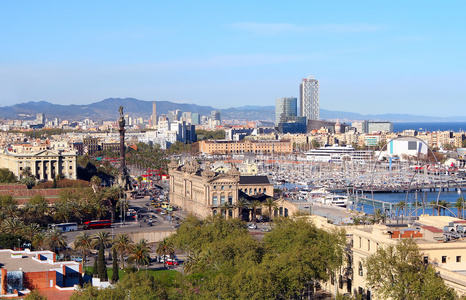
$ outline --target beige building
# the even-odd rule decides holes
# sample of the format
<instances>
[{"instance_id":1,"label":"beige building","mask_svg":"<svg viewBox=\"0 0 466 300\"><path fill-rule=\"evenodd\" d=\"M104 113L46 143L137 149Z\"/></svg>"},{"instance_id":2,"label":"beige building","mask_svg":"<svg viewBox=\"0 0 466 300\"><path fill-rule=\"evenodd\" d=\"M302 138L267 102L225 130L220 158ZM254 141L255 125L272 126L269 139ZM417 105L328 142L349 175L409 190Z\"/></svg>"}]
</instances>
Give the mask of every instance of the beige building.
<instances>
[{"instance_id":1,"label":"beige building","mask_svg":"<svg viewBox=\"0 0 466 300\"><path fill-rule=\"evenodd\" d=\"M236 154L253 153L257 154L286 153L292 153L293 149L293 143L289 141L268 140L260 141L243 140L241 141L217 140L215 141L205 140L199 142L199 151L206 154Z\"/></svg>"},{"instance_id":2,"label":"beige building","mask_svg":"<svg viewBox=\"0 0 466 300\"><path fill-rule=\"evenodd\" d=\"M237 204L239 197L250 197L259 199L273 196L273 185L270 181L267 176L242 176L233 164L228 171L221 173L215 173L208 164L203 170L197 161L191 160L182 165L173 161L169 164L170 186L170 191L169 198L172 205L178 206L186 211L202 218L221 213L228 217L238 217L239 210L233 207ZM244 208L242 219L250 219L250 212Z\"/></svg>"},{"instance_id":3,"label":"beige building","mask_svg":"<svg viewBox=\"0 0 466 300\"><path fill-rule=\"evenodd\" d=\"M466 295L466 241L462 238L449 241L444 237L443 230L444 226L450 226L450 228L457 228L466 224L466 221L451 217L439 216L428 216L424 215L419 218L417 226L395 225L371 225L345 226L350 247L348 254L348 259L336 277L322 284L323 288L333 293L337 291L342 294L348 293L352 295L361 294L366 299L382 299L366 283L367 270L365 264L366 259L381 247L396 243L405 238L413 238L419 247L425 262L432 264L448 286L454 288L458 295ZM319 228L324 228L328 230L332 230L338 226L325 223L326 219L313 216L313 220Z\"/></svg>"},{"instance_id":4,"label":"beige building","mask_svg":"<svg viewBox=\"0 0 466 300\"><path fill-rule=\"evenodd\" d=\"M23 176L23 172L28 168L37 180L53 180L57 174L61 174L68 179L77 179L77 155L75 151L56 151L44 149L37 152L31 152L23 151L15 152L6 150L0 151L0 168L7 168L20 180Z\"/></svg>"}]
</instances>

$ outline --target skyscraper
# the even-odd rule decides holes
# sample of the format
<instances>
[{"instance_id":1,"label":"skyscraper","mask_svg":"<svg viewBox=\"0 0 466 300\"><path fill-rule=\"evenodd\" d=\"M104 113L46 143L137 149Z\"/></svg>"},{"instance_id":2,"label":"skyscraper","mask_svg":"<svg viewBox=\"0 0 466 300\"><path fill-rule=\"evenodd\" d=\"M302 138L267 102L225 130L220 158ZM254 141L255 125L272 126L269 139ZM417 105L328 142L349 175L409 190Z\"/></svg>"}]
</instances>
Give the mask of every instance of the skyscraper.
<instances>
[{"instance_id":1,"label":"skyscraper","mask_svg":"<svg viewBox=\"0 0 466 300\"><path fill-rule=\"evenodd\" d=\"M285 122L287 117L296 117L297 115L297 98L291 97L286 97L282 98L277 98L276 101L276 106L275 110L276 114L276 118L275 123L277 127L280 122Z\"/></svg>"},{"instance_id":2,"label":"skyscraper","mask_svg":"<svg viewBox=\"0 0 466 300\"><path fill-rule=\"evenodd\" d=\"M157 124L157 116L156 103L157 102L153 101L152 114L151 118L152 120L152 126L154 126L154 128Z\"/></svg>"},{"instance_id":3,"label":"skyscraper","mask_svg":"<svg viewBox=\"0 0 466 300\"><path fill-rule=\"evenodd\" d=\"M313 76L309 76L306 78L302 79L302 83L300 85L300 116L304 116L308 119L313 120L319 120L319 82Z\"/></svg>"}]
</instances>

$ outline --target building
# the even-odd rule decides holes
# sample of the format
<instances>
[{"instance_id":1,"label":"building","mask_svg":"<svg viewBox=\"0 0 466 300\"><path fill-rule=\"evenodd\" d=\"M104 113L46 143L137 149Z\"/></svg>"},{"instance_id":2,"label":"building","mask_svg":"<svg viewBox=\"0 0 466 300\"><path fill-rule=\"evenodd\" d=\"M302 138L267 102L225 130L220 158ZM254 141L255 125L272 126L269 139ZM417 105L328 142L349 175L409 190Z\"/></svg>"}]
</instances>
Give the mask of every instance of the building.
<instances>
[{"instance_id":1,"label":"building","mask_svg":"<svg viewBox=\"0 0 466 300\"><path fill-rule=\"evenodd\" d=\"M29 251L29 249L21 251L15 251L8 249L0 250L0 270L1 274L0 279L0 296L10 297L17 296L18 292L37 289L57 288L57 290L74 290L76 285L79 285L82 281L82 264L72 261L56 261L54 252L48 251Z\"/></svg>"},{"instance_id":2,"label":"building","mask_svg":"<svg viewBox=\"0 0 466 300\"><path fill-rule=\"evenodd\" d=\"M200 115L199 113L192 113L191 116L191 123L194 125L199 125L201 124L201 120Z\"/></svg>"},{"instance_id":3,"label":"building","mask_svg":"<svg viewBox=\"0 0 466 300\"><path fill-rule=\"evenodd\" d=\"M233 207L237 204L239 197L252 197L265 200L267 198L273 196L273 185L270 181L267 176L242 176L233 164L228 171L221 173L217 173L212 170L210 164L206 165L203 170L196 160L190 160L180 165L173 161L169 164L170 186L170 201L173 205L181 207L183 210L203 218L221 213L224 217L233 218L238 217L239 211ZM247 209L243 209L242 219L249 220L251 212Z\"/></svg>"},{"instance_id":4,"label":"building","mask_svg":"<svg viewBox=\"0 0 466 300\"><path fill-rule=\"evenodd\" d=\"M303 79L300 85L300 116L305 116L309 120L319 120L319 82L313 76L309 76Z\"/></svg>"},{"instance_id":5,"label":"building","mask_svg":"<svg viewBox=\"0 0 466 300\"><path fill-rule=\"evenodd\" d=\"M43 113L38 113L36 116L36 124L45 124L45 114Z\"/></svg>"},{"instance_id":6,"label":"building","mask_svg":"<svg viewBox=\"0 0 466 300\"><path fill-rule=\"evenodd\" d=\"M280 122L284 122L285 118L290 117L296 117L297 115L297 98L291 97L285 97L281 98L277 98L276 100L275 113L275 125L278 126Z\"/></svg>"},{"instance_id":7,"label":"building","mask_svg":"<svg viewBox=\"0 0 466 300\"><path fill-rule=\"evenodd\" d=\"M156 103L157 102L153 101L152 110L151 121L152 119L152 126L155 127L157 126L157 112Z\"/></svg>"},{"instance_id":8,"label":"building","mask_svg":"<svg viewBox=\"0 0 466 300\"><path fill-rule=\"evenodd\" d=\"M267 140L245 140L237 141L219 140L211 141L207 140L199 141L199 151L205 154L241 154L250 153L259 154L263 153L264 154L281 153L285 154L292 153L293 149L293 143L289 141Z\"/></svg>"},{"instance_id":9,"label":"building","mask_svg":"<svg viewBox=\"0 0 466 300\"><path fill-rule=\"evenodd\" d=\"M7 168L19 179L23 178L23 172L28 168L33 176L38 180L53 180L59 173L68 179L77 179L77 155L76 151L61 151L43 150L36 152L22 152L24 151L14 152L7 149L0 152L0 168Z\"/></svg>"}]
</instances>

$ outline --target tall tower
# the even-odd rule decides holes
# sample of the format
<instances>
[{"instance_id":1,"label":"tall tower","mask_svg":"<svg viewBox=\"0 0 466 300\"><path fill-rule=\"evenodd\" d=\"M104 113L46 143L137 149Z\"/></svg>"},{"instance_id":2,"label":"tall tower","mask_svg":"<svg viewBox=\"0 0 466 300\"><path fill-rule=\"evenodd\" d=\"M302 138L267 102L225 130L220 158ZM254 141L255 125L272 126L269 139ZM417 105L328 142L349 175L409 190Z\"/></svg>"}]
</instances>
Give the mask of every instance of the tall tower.
<instances>
[{"instance_id":1,"label":"tall tower","mask_svg":"<svg viewBox=\"0 0 466 300\"><path fill-rule=\"evenodd\" d=\"M296 117L297 115L297 98L291 97L285 97L283 98L278 98L276 99L276 103L275 114L276 112L275 123L277 127L280 122L281 122L285 121L287 117Z\"/></svg>"},{"instance_id":2,"label":"tall tower","mask_svg":"<svg viewBox=\"0 0 466 300\"><path fill-rule=\"evenodd\" d=\"M302 79L302 83L300 85L300 116L304 116L308 119L313 120L319 120L319 82L313 76L309 76L306 78Z\"/></svg>"},{"instance_id":3,"label":"tall tower","mask_svg":"<svg viewBox=\"0 0 466 300\"><path fill-rule=\"evenodd\" d=\"M154 128L157 124L157 114L156 103L157 102L153 101L152 112L151 118L152 122L152 126L154 126Z\"/></svg>"}]
</instances>

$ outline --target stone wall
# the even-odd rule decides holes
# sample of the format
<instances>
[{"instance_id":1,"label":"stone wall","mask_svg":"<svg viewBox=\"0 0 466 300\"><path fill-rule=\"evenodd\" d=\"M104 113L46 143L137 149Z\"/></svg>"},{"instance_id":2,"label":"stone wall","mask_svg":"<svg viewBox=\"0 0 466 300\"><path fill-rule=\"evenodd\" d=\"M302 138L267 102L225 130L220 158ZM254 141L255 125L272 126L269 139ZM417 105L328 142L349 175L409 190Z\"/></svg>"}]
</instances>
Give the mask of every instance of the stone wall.
<instances>
[{"instance_id":1,"label":"stone wall","mask_svg":"<svg viewBox=\"0 0 466 300\"><path fill-rule=\"evenodd\" d=\"M161 231L138 232L133 232L129 233L129 237L136 243L142 239L146 239L149 243L154 243L162 241L165 238L177 232L174 228L173 230Z\"/></svg>"}]
</instances>

